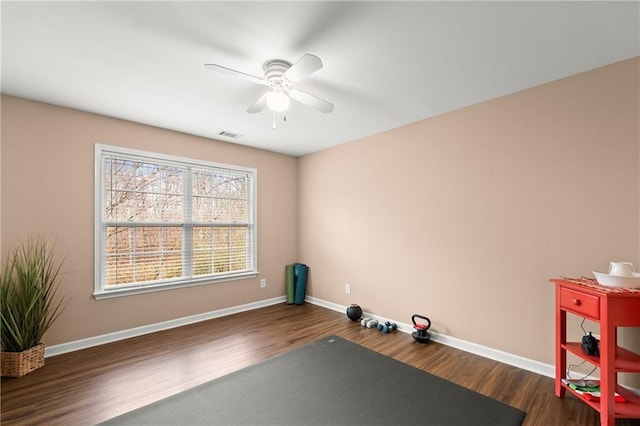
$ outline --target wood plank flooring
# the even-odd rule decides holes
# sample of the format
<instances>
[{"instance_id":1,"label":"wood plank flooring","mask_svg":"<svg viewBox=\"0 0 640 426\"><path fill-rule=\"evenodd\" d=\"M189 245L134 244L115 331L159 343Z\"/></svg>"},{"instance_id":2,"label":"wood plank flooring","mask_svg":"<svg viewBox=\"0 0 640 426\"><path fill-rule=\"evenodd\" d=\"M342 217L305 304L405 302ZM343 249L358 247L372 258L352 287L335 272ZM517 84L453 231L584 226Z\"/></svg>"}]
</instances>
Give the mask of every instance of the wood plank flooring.
<instances>
[{"instance_id":1,"label":"wood plank flooring","mask_svg":"<svg viewBox=\"0 0 640 426\"><path fill-rule=\"evenodd\" d=\"M407 334L399 332L387 334L362 327L342 314L307 303L303 305L280 304L135 338L48 358L44 367L21 378L1 378L1 424L6 425L91 425L108 419L326 336L334 334L528 412L523 425L599 425L599 417L596 412L572 396L561 399L555 397L552 379L435 343L418 344ZM618 425L637 425L638 421L618 420ZM420 395L416 395L416 409L420 408Z\"/></svg>"}]
</instances>

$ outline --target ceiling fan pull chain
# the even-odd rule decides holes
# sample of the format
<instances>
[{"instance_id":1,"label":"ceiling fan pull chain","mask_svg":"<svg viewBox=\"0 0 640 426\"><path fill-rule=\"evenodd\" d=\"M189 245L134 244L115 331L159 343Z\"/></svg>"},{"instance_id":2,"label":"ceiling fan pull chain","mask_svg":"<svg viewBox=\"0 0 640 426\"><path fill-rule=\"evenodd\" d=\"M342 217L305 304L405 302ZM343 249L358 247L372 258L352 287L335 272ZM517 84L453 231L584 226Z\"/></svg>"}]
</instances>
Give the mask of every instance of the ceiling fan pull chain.
<instances>
[{"instance_id":1,"label":"ceiling fan pull chain","mask_svg":"<svg viewBox=\"0 0 640 426\"><path fill-rule=\"evenodd\" d=\"M272 127L274 131L276 128L276 114L274 110L272 117L273 115L273 122Z\"/></svg>"}]
</instances>

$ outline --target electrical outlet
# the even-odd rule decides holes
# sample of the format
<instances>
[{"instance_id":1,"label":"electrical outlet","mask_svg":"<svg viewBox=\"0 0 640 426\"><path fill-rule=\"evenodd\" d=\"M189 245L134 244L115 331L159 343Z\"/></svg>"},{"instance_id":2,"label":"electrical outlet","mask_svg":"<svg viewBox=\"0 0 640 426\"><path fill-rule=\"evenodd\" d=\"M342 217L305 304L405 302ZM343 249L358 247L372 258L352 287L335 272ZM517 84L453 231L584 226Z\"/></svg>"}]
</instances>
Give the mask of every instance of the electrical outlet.
<instances>
[{"instance_id":1,"label":"electrical outlet","mask_svg":"<svg viewBox=\"0 0 640 426\"><path fill-rule=\"evenodd\" d=\"M260 281L260 286L261 288L265 288L267 286L266 281L265 277L264 279L263 277Z\"/></svg>"},{"instance_id":2,"label":"electrical outlet","mask_svg":"<svg viewBox=\"0 0 640 426\"><path fill-rule=\"evenodd\" d=\"M350 294L351 292L351 288L350 284L346 283L348 284L345 284L345 294Z\"/></svg>"}]
</instances>

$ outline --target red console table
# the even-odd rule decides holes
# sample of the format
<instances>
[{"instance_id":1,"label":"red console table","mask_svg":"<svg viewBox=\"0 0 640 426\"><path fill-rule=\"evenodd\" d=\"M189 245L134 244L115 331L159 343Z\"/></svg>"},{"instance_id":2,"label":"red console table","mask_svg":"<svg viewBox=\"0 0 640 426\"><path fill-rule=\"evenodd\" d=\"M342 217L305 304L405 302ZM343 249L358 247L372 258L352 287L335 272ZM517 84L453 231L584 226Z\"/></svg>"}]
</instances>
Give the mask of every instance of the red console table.
<instances>
[{"instance_id":1,"label":"red console table","mask_svg":"<svg viewBox=\"0 0 640 426\"><path fill-rule=\"evenodd\" d=\"M640 373L640 355L618 346L617 341L617 327L640 327L640 289L611 288L599 285L594 279L550 279L556 286L556 359L555 392L556 396L563 398L567 389L600 413L601 425L613 426L616 418L640 418L640 397L618 384L617 376L619 372L627 372ZM601 396L598 402L586 399L561 381L565 377L567 368L566 355L567 351L583 359L600 368L600 384ZM581 342L567 342L566 324L567 312L600 323L600 357L588 356L582 349ZM616 403L614 399L615 391L626 398L628 402Z\"/></svg>"}]
</instances>

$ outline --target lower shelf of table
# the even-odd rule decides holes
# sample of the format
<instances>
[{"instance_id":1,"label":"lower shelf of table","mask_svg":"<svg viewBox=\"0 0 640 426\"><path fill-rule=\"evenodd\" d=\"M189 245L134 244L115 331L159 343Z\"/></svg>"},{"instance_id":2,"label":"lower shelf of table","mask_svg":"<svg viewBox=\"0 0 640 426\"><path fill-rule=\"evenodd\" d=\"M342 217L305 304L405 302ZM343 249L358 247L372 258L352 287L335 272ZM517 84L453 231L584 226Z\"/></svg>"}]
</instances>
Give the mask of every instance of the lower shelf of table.
<instances>
[{"instance_id":1,"label":"lower shelf of table","mask_svg":"<svg viewBox=\"0 0 640 426\"><path fill-rule=\"evenodd\" d=\"M618 385L616 388L616 392L624 397L628 402L616 403L615 406L615 418L640 418L640 397L622 386ZM600 402L588 400L584 397L562 382L562 385L565 389L590 406L599 412L600 412Z\"/></svg>"},{"instance_id":2,"label":"lower shelf of table","mask_svg":"<svg viewBox=\"0 0 640 426\"><path fill-rule=\"evenodd\" d=\"M615 357L615 370L618 372L627 372L640 373L640 355L621 347L617 347ZM586 355L583 350L580 342L569 342L560 345L562 348L582 358L587 360L594 365L600 366L600 358L592 356Z\"/></svg>"}]
</instances>

